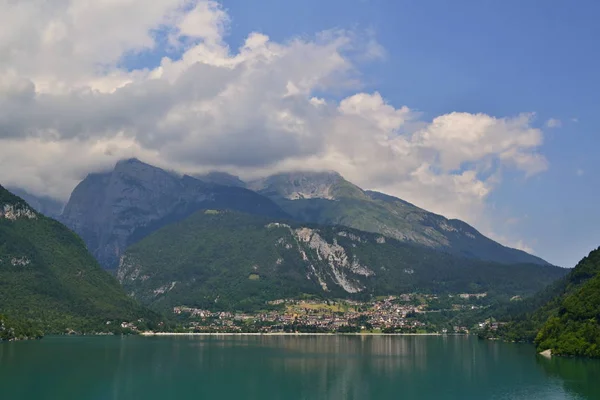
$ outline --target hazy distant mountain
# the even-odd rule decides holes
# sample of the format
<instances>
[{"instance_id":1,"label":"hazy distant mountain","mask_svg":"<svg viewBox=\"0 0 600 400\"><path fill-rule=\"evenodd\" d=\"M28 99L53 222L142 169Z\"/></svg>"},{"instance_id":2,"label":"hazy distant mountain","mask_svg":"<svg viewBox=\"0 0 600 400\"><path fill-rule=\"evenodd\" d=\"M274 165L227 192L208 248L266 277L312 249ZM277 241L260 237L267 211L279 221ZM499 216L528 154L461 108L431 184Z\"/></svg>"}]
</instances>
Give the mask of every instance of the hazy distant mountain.
<instances>
[{"instance_id":1,"label":"hazy distant mountain","mask_svg":"<svg viewBox=\"0 0 600 400\"><path fill-rule=\"evenodd\" d=\"M262 309L266 301L309 294L332 298L369 298L373 295L386 295L417 291L438 293L489 292L506 300L515 295L530 295L566 273L562 268L532 264L508 265L461 257L342 226L320 226L288 222L229 211L201 210L181 221L164 227L128 248L121 261L117 276L127 291L144 304L163 310L179 305L234 310Z\"/></svg>"},{"instance_id":2,"label":"hazy distant mountain","mask_svg":"<svg viewBox=\"0 0 600 400\"><path fill-rule=\"evenodd\" d=\"M106 320L123 321L134 321L147 315L147 311L126 295L115 279L102 269L87 250L79 237L62 224L35 211L24 201L0 186L0 312L12 320L25 321L23 331L14 335L30 335L27 330L44 331L48 333L64 333L65 329L104 331L116 328L106 325Z\"/></svg>"},{"instance_id":3,"label":"hazy distant mountain","mask_svg":"<svg viewBox=\"0 0 600 400\"><path fill-rule=\"evenodd\" d=\"M209 183L187 176L182 177L134 159L118 162L112 172L89 174L74 190L64 210L61 220L81 236L90 250L105 268L112 269L118 265L119 258L128 245L162 226L185 217L200 208L231 209L257 214L281 218L289 217L276 204L269 199L252 191L242 188Z\"/></svg>"},{"instance_id":4,"label":"hazy distant mountain","mask_svg":"<svg viewBox=\"0 0 600 400\"><path fill-rule=\"evenodd\" d=\"M64 202L45 196L36 196L22 189L14 187L8 187L9 191L25 200L32 208L46 216L52 218L58 218L61 214L65 205Z\"/></svg>"},{"instance_id":5,"label":"hazy distant mountain","mask_svg":"<svg viewBox=\"0 0 600 400\"><path fill-rule=\"evenodd\" d=\"M486 237L465 222L447 218L427 211L395 197L372 191L366 191L347 181L336 172L298 172L275 175L249 183L248 187L272 199L285 211L299 221L326 224L343 225L369 232L379 233L405 242L414 243L468 257L504 263L524 263L549 264L542 259L519 250L506 247Z\"/></svg>"}]
</instances>

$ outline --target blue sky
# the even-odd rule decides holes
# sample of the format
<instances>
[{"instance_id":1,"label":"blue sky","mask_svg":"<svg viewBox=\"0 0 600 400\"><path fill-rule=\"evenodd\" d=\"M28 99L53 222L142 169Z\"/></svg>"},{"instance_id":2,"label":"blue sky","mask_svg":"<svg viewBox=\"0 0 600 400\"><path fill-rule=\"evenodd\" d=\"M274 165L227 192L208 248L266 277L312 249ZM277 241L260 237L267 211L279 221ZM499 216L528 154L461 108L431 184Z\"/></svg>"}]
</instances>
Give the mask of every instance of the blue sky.
<instances>
[{"instance_id":1,"label":"blue sky","mask_svg":"<svg viewBox=\"0 0 600 400\"><path fill-rule=\"evenodd\" d=\"M134 156L159 166L190 173L219 169L249 178L296 168L335 169L362 187L382 190L447 216L461 218L502 243L527 249L557 265L570 267L600 243L600 216L595 203L599 195L596 111L600 105L600 58L598 50L600 3L594 1L472 0L443 1L363 0L259 0L168 0L83 3L71 0L31 7L23 1L0 4L0 23L12 34L0 37L0 183L64 200L87 173L111 167L119 159ZM380 48L384 57L367 57ZM318 32L337 32L319 40Z\"/></svg>"},{"instance_id":2,"label":"blue sky","mask_svg":"<svg viewBox=\"0 0 600 400\"><path fill-rule=\"evenodd\" d=\"M524 112L536 112L536 124L542 127L549 118L557 118L563 123L560 128L544 129L544 143L540 152L549 160L549 170L528 179L519 176L506 176L500 188L492 193L490 199L500 216L513 215L520 222L508 225L507 230L516 230L531 243L539 255L560 266L571 266L590 250L600 245L600 211L597 205L600 194L600 179L595 171L600 171L598 113L600 106L600 55L598 51L600 3L593 1L570 2L557 0L543 2L517 0L495 1L467 1L309 0L298 2L229 0L222 2L232 16L231 32L228 40L235 48L241 43L248 31L261 31L278 40L336 27L346 28L356 26L372 29L387 53L386 60L363 67L367 89L378 90L391 103L397 106L406 105L431 116L453 111L480 112L502 117Z\"/></svg>"}]
</instances>

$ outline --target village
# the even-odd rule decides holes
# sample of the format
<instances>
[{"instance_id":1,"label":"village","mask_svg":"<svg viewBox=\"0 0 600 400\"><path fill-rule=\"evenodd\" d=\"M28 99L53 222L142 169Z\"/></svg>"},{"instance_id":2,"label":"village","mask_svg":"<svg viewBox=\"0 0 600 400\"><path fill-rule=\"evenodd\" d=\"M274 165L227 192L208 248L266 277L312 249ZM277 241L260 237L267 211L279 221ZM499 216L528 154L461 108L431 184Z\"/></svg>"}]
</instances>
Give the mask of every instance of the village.
<instances>
[{"instance_id":1,"label":"village","mask_svg":"<svg viewBox=\"0 0 600 400\"><path fill-rule=\"evenodd\" d=\"M443 328L428 322L423 317L430 313L439 313L441 310L431 305L439 301L438 296L423 294L403 294L398 296L388 296L368 302L361 302L349 300L295 299L279 299L268 303L271 309L256 313L213 311L183 306L174 307L173 312L183 323L184 330L189 332L204 333L355 333L361 332L366 333L469 333L469 328L464 326L452 326ZM469 303L469 299L481 299L487 295L483 293L469 294L468 293L447 296L449 306L448 311L471 310L482 307ZM458 304L452 304L454 298Z\"/></svg>"}]
</instances>

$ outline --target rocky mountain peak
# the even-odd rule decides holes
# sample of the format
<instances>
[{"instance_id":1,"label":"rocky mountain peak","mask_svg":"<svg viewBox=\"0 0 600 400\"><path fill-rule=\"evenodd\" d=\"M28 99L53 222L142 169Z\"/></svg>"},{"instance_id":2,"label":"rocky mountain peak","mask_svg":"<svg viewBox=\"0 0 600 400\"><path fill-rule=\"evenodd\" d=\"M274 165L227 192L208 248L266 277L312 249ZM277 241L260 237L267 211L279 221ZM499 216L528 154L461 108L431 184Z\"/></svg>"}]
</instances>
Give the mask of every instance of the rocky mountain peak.
<instances>
[{"instance_id":1,"label":"rocky mountain peak","mask_svg":"<svg viewBox=\"0 0 600 400\"><path fill-rule=\"evenodd\" d=\"M112 172L100 174L91 174L75 188L60 219L83 238L90 250L103 266L110 269L116 267L120 256L130 243L150 233L159 226L178 220L201 208L222 209L232 209L264 215L287 216L278 206L269 199L247 189L206 183L187 175L182 176L153 166L136 159L119 161Z\"/></svg>"},{"instance_id":2,"label":"rocky mountain peak","mask_svg":"<svg viewBox=\"0 0 600 400\"><path fill-rule=\"evenodd\" d=\"M334 171L312 172L314 171L296 171L292 172L276 174L265 178L250 182L248 188L269 196L278 196L282 198L290 200L307 199L321 199L334 200L340 196L339 186L350 185L340 174ZM362 191L356 187L357 191Z\"/></svg>"}]
</instances>

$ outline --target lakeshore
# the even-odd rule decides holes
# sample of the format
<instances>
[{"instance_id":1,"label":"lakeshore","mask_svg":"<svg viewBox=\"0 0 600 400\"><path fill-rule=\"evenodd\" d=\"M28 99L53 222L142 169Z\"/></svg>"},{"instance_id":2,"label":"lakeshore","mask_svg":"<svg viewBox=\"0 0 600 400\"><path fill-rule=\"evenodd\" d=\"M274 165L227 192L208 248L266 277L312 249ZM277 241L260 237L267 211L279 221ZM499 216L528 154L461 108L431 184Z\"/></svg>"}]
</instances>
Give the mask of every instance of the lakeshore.
<instances>
[{"instance_id":1,"label":"lakeshore","mask_svg":"<svg viewBox=\"0 0 600 400\"><path fill-rule=\"evenodd\" d=\"M335 332L327 333L309 333L273 332L253 332L249 333L233 332L225 333L227 332L141 332L140 336L330 336L406 336L467 336L463 334L452 334L430 333L391 333L369 332L347 333L339 333Z\"/></svg>"}]
</instances>

